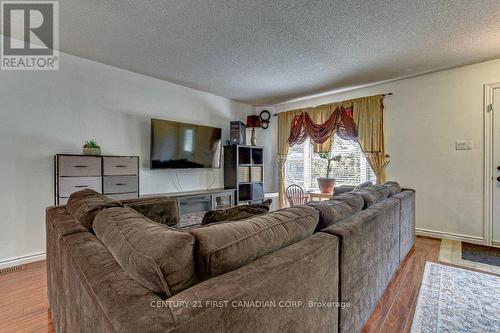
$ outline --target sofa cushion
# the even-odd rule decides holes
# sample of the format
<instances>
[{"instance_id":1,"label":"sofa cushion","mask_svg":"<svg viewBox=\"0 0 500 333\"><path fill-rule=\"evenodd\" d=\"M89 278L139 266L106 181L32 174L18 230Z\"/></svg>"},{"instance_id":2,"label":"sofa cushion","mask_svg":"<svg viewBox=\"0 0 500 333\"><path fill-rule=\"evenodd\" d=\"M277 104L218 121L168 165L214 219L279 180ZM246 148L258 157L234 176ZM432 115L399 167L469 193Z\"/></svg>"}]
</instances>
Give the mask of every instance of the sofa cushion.
<instances>
[{"instance_id":1,"label":"sofa cushion","mask_svg":"<svg viewBox=\"0 0 500 333\"><path fill-rule=\"evenodd\" d=\"M372 185L374 184L370 181L365 181L365 182L358 184L354 189L354 191L356 191L368 186Z\"/></svg>"},{"instance_id":2,"label":"sofa cushion","mask_svg":"<svg viewBox=\"0 0 500 333\"><path fill-rule=\"evenodd\" d=\"M334 192L333 197L335 197L341 194L351 192L355 189L356 186L344 185L342 185L334 188Z\"/></svg>"},{"instance_id":3,"label":"sofa cushion","mask_svg":"<svg viewBox=\"0 0 500 333\"><path fill-rule=\"evenodd\" d=\"M176 199L172 199L164 197L154 197L156 198L151 198L139 200L134 202L126 203L125 202L125 206L133 209L149 219L155 222L171 226L176 225L179 221L179 213L178 202Z\"/></svg>"},{"instance_id":4,"label":"sofa cushion","mask_svg":"<svg viewBox=\"0 0 500 333\"><path fill-rule=\"evenodd\" d=\"M128 208L111 208L101 211L96 215L94 223L94 231L96 235L112 254L116 260L130 276L143 286L161 296L169 297L191 286L196 283L195 265L193 255L195 238L189 233L175 230L163 225L151 221L132 209Z\"/></svg>"},{"instance_id":5,"label":"sofa cushion","mask_svg":"<svg viewBox=\"0 0 500 333\"><path fill-rule=\"evenodd\" d=\"M304 239L312 234L318 222L319 213L314 208L306 206L298 206L272 212L241 221L214 224L188 230L195 236L197 243L197 260L201 274L206 278L216 276L233 270L263 256Z\"/></svg>"},{"instance_id":6,"label":"sofa cushion","mask_svg":"<svg viewBox=\"0 0 500 333\"><path fill-rule=\"evenodd\" d=\"M352 192L335 195L332 200L324 201L310 201L307 205L314 208L319 211L319 222L315 231L321 230L338 222L362 210L364 206L364 200L360 194Z\"/></svg>"},{"instance_id":7,"label":"sofa cushion","mask_svg":"<svg viewBox=\"0 0 500 333\"><path fill-rule=\"evenodd\" d=\"M88 229L92 229L93 219L100 210L111 207L122 207L121 203L105 196L91 189L84 189L84 190L72 193L69 198L66 205L66 211L76 220Z\"/></svg>"},{"instance_id":8,"label":"sofa cushion","mask_svg":"<svg viewBox=\"0 0 500 333\"><path fill-rule=\"evenodd\" d=\"M389 181L383 184L383 186L387 188L389 191L389 197L401 192L401 189L400 184L394 181Z\"/></svg>"},{"instance_id":9,"label":"sofa cushion","mask_svg":"<svg viewBox=\"0 0 500 333\"><path fill-rule=\"evenodd\" d=\"M227 209L224 209L208 211L204 216L202 221L202 225L204 225L216 222L227 221L231 220L232 221L244 219L263 214L269 212L272 201L273 200L270 199L258 204L241 205Z\"/></svg>"},{"instance_id":10,"label":"sofa cushion","mask_svg":"<svg viewBox=\"0 0 500 333\"><path fill-rule=\"evenodd\" d=\"M353 193L358 193L363 197L364 203L364 208L367 208L385 199L389 196L390 190L385 187L381 185L370 185L357 190Z\"/></svg>"}]
</instances>

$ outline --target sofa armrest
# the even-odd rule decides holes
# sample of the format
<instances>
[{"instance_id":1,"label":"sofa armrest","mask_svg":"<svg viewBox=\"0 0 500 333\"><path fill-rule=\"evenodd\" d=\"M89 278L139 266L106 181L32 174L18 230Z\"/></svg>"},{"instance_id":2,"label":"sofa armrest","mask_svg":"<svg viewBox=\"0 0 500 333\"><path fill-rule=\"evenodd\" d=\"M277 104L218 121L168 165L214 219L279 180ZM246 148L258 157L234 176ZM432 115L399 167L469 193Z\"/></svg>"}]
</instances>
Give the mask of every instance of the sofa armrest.
<instances>
[{"instance_id":1,"label":"sofa armrest","mask_svg":"<svg viewBox=\"0 0 500 333\"><path fill-rule=\"evenodd\" d=\"M340 265L341 276L340 281L340 301L350 303L350 307L340 311L340 330L344 332L359 332L370 315L399 265L399 200L388 198L339 222L320 231L339 237Z\"/></svg>"},{"instance_id":2,"label":"sofa armrest","mask_svg":"<svg viewBox=\"0 0 500 333\"><path fill-rule=\"evenodd\" d=\"M338 306L332 302L338 302L338 239L334 235L316 234L311 237L256 260L234 271L212 278L190 288L168 299L176 324L175 332L194 332L203 327L203 331L238 332L277 332L281 331L294 332L312 331L317 332L337 332L338 324ZM331 302L332 307L313 308L309 302Z\"/></svg>"},{"instance_id":3,"label":"sofa armrest","mask_svg":"<svg viewBox=\"0 0 500 333\"><path fill-rule=\"evenodd\" d=\"M391 197L400 200L400 262L402 262L405 258L413 246L415 242L416 238L415 229L415 202L416 194L414 190L410 189L404 189L399 193Z\"/></svg>"},{"instance_id":4,"label":"sofa armrest","mask_svg":"<svg viewBox=\"0 0 500 333\"><path fill-rule=\"evenodd\" d=\"M61 239L60 246L57 250L59 255L58 262L49 267L54 278L49 287L49 294L57 292L57 301L60 306L51 308L53 316L57 319L56 331L61 332L168 332L176 326L170 308L157 308L150 305L163 300L151 291L147 289L131 278L115 260L111 254L99 240L92 234L88 232L83 232L65 236Z\"/></svg>"},{"instance_id":5,"label":"sofa armrest","mask_svg":"<svg viewBox=\"0 0 500 333\"><path fill-rule=\"evenodd\" d=\"M54 232L58 235L56 236L60 238L67 235L79 232L84 232L88 231L88 229L72 218L66 211L64 206L54 206L46 208L46 224L50 224L54 228Z\"/></svg>"}]
</instances>

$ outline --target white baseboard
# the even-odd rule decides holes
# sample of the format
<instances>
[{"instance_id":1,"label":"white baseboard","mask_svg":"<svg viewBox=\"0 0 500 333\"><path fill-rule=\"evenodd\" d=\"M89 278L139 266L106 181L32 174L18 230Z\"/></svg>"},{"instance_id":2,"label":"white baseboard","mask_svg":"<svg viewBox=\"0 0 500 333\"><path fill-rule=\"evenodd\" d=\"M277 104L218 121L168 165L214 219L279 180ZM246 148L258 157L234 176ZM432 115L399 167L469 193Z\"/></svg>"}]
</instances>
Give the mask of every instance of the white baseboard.
<instances>
[{"instance_id":1,"label":"white baseboard","mask_svg":"<svg viewBox=\"0 0 500 333\"><path fill-rule=\"evenodd\" d=\"M0 269L2 269L21 265L33 262L44 260L46 259L46 254L44 253L38 253L40 254L35 254L21 257L2 261L0 261Z\"/></svg>"},{"instance_id":2,"label":"white baseboard","mask_svg":"<svg viewBox=\"0 0 500 333\"><path fill-rule=\"evenodd\" d=\"M470 243L480 244L484 244L484 238L482 237L472 236L460 234L452 233L445 232L432 230L419 228L415 229L417 235L425 236L430 237L442 239L446 239L464 241Z\"/></svg>"}]
</instances>

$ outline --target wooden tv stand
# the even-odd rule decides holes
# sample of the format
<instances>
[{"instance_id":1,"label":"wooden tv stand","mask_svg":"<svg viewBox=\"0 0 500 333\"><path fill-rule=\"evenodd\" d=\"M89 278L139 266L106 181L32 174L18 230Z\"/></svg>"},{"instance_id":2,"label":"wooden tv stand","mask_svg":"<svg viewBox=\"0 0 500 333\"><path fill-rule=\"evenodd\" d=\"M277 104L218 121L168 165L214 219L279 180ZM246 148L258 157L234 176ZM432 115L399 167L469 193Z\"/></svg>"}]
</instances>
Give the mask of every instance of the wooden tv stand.
<instances>
[{"instance_id":1,"label":"wooden tv stand","mask_svg":"<svg viewBox=\"0 0 500 333\"><path fill-rule=\"evenodd\" d=\"M179 192L161 193L145 195L141 195L140 198L157 197L167 197L179 200L178 201L179 207L179 223L178 227L182 228L189 227L201 224L204 214L209 210L230 208L235 205L236 191L235 189L229 189L218 188L214 189L200 190L195 191Z\"/></svg>"}]
</instances>

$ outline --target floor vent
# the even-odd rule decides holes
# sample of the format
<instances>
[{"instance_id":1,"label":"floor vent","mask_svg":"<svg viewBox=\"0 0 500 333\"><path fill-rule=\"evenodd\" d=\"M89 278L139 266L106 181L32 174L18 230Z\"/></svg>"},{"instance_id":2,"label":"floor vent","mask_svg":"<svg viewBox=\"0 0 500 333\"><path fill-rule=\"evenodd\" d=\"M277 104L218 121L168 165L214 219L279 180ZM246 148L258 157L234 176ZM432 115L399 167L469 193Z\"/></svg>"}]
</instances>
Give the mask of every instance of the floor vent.
<instances>
[{"instance_id":1,"label":"floor vent","mask_svg":"<svg viewBox=\"0 0 500 333\"><path fill-rule=\"evenodd\" d=\"M0 269L0 275L3 275L19 271L23 270L26 268L23 266L14 266L16 267L11 267L3 269Z\"/></svg>"}]
</instances>

